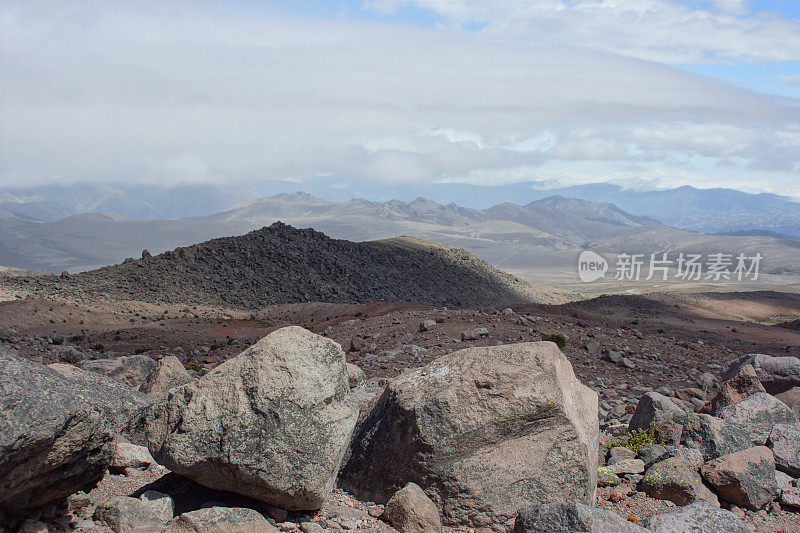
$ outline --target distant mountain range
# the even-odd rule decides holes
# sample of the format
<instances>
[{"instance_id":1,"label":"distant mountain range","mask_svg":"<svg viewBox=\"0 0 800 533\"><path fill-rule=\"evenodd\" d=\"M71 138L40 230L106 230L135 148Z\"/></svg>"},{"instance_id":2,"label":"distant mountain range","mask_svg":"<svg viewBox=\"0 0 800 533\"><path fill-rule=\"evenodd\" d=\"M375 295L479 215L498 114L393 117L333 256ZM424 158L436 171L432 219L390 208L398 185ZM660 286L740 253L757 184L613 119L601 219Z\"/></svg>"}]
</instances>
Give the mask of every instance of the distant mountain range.
<instances>
[{"instance_id":1,"label":"distant mountain range","mask_svg":"<svg viewBox=\"0 0 800 533\"><path fill-rule=\"evenodd\" d=\"M493 265L530 280L539 280L547 273L574 280L578 254L587 249L602 253L743 253L764 255L763 271L776 274L800 274L800 248L797 241L762 235L725 236L704 234L668 227L651 218L633 215L610 203L596 202L553 196L523 205L504 203L484 209L473 209L452 203L445 205L421 197L409 203L400 201L372 202L360 198L332 203L302 192L249 200L226 210L208 216L143 221L110 214L86 214L74 215L52 222L25 220L16 216L0 218L0 265L54 271L68 270L74 272L120 262L127 257L138 257L145 248L154 254L218 237L241 235L279 220L297 227L311 227L334 238L361 241L384 239L405 235L464 249Z\"/></svg>"},{"instance_id":2,"label":"distant mountain range","mask_svg":"<svg viewBox=\"0 0 800 533\"><path fill-rule=\"evenodd\" d=\"M698 189L687 186L666 190L647 191L628 189L605 183L546 188L544 183L533 181L494 186L483 186L461 183L443 183L390 185L343 178L321 177L300 183L283 181L250 181L227 185L200 184L168 186L119 184L115 185L79 184L0 189L0 217L14 216L22 219L52 222L70 215L85 213L111 213L139 220L171 219L211 215L248 200L303 190L332 202L341 202L356 198L382 203L394 199L406 202L422 197L444 204L452 203L474 209L483 209L508 202L522 205L556 195L595 202L611 203L633 216L647 216L675 228L708 233L726 233L770 231L778 235L800 238L800 204L787 197L771 194L750 194L730 189Z\"/></svg>"}]
</instances>

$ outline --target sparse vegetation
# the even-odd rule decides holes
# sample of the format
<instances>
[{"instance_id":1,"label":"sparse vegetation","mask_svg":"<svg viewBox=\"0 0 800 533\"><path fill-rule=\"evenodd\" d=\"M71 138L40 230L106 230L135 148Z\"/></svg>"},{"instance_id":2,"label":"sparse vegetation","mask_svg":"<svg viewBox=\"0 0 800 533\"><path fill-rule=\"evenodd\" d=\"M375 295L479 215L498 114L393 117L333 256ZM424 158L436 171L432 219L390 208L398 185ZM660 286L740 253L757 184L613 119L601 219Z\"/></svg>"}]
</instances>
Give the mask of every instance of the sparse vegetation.
<instances>
[{"instance_id":1,"label":"sparse vegetation","mask_svg":"<svg viewBox=\"0 0 800 533\"><path fill-rule=\"evenodd\" d=\"M559 349L563 349L566 345L566 340L564 336L560 334L541 334L542 341L547 341L555 343L559 348Z\"/></svg>"},{"instance_id":2,"label":"sparse vegetation","mask_svg":"<svg viewBox=\"0 0 800 533\"><path fill-rule=\"evenodd\" d=\"M625 447L630 449L635 452L644 446L653 444L660 445L665 444L656 437L656 427L652 425L646 430L634 430L628 433L617 441L610 444L610 447Z\"/></svg>"}]
</instances>

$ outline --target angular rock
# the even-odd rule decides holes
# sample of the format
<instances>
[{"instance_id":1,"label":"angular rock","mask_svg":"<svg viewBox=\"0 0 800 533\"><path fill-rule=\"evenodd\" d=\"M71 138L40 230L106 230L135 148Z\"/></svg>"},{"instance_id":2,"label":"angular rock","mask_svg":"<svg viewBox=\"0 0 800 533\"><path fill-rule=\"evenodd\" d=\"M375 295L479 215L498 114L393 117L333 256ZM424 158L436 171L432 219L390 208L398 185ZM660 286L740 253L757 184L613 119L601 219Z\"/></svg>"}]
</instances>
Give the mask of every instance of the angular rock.
<instances>
[{"instance_id":1,"label":"angular rock","mask_svg":"<svg viewBox=\"0 0 800 533\"><path fill-rule=\"evenodd\" d=\"M775 424L797 424L797 419L794 414L786 405L767 393L756 393L746 399L724 408L716 413L717 417L743 426L747 429L754 445L761 445L765 444Z\"/></svg>"},{"instance_id":2,"label":"angular rock","mask_svg":"<svg viewBox=\"0 0 800 533\"><path fill-rule=\"evenodd\" d=\"M656 440L666 445L679 445L682 438L683 428L683 424L680 424L673 420L663 420L653 426L653 433Z\"/></svg>"},{"instance_id":3,"label":"angular rock","mask_svg":"<svg viewBox=\"0 0 800 533\"><path fill-rule=\"evenodd\" d=\"M764 446L758 446L750 449L717 458L707 463L701 467L701 473L703 477L717 492L726 501L751 510L759 510L765 507L777 497L778 491L775 475L775 463L771 450Z\"/></svg>"},{"instance_id":4,"label":"angular rock","mask_svg":"<svg viewBox=\"0 0 800 533\"><path fill-rule=\"evenodd\" d=\"M169 522L173 518L174 514L175 504L173 500L169 495L153 490L147 490L139 498L144 504L147 507L165 523Z\"/></svg>"},{"instance_id":5,"label":"angular rock","mask_svg":"<svg viewBox=\"0 0 800 533\"><path fill-rule=\"evenodd\" d=\"M609 464L606 468L611 472L617 475L643 473L645 470L644 461L637 459L622 459L622 460Z\"/></svg>"},{"instance_id":6,"label":"angular rock","mask_svg":"<svg viewBox=\"0 0 800 533\"><path fill-rule=\"evenodd\" d=\"M135 389L138 389L145 380L155 369L156 363L153 359L146 355L138 354L139 355L122 356L114 358L100 359L91 360L87 359L78 362L78 366L84 370L104 375Z\"/></svg>"},{"instance_id":7,"label":"angular rock","mask_svg":"<svg viewBox=\"0 0 800 533\"><path fill-rule=\"evenodd\" d=\"M343 352L337 343L298 327L286 327L273 332L238 356L220 365L197 381L171 391L168 399L148 409L147 424L148 446L155 459L170 470L208 487L243 494L289 510L312 510L320 507L332 486L359 413L350 400Z\"/></svg>"},{"instance_id":8,"label":"angular rock","mask_svg":"<svg viewBox=\"0 0 800 533\"><path fill-rule=\"evenodd\" d=\"M146 468L155 462L149 451L146 447L124 442L117 442L116 448L111 462L110 467L117 470L123 470L126 468Z\"/></svg>"},{"instance_id":9,"label":"angular rock","mask_svg":"<svg viewBox=\"0 0 800 533\"><path fill-rule=\"evenodd\" d=\"M668 420L673 420L679 423L685 418L686 412L669 398L658 393L654 392L648 392L640 398L632 418L629 423L629 430L647 430L652 426Z\"/></svg>"},{"instance_id":10,"label":"angular rock","mask_svg":"<svg viewBox=\"0 0 800 533\"><path fill-rule=\"evenodd\" d=\"M705 461L752 447L751 437L747 430L741 425L733 422L724 420L705 414L688 413L684 421L684 427L682 435L682 444L688 448L699 449Z\"/></svg>"},{"instance_id":11,"label":"angular rock","mask_svg":"<svg viewBox=\"0 0 800 533\"><path fill-rule=\"evenodd\" d=\"M800 420L800 387L793 387L793 388L781 393L774 394L774 396L789 407L794 413L796 417Z\"/></svg>"},{"instance_id":12,"label":"angular rock","mask_svg":"<svg viewBox=\"0 0 800 533\"><path fill-rule=\"evenodd\" d=\"M752 365L748 364L739 368L737 374L727 381L723 382L718 392L714 398L704 406L701 412L712 415L722 408L732 405L747 398L752 395L761 392L766 392L757 375L755 370Z\"/></svg>"},{"instance_id":13,"label":"angular rock","mask_svg":"<svg viewBox=\"0 0 800 533\"><path fill-rule=\"evenodd\" d=\"M422 332L429 331L436 327L437 324L435 320L428 319L421 322L419 326L419 331Z\"/></svg>"},{"instance_id":14,"label":"angular rock","mask_svg":"<svg viewBox=\"0 0 800 533\"><path fill-rule=\"evenodd\" d=\"M598 467L597 486L600 487L607 487L620 485L622 481L618 476L618 475L612 472L605 466Z\"/></svg>"},{"instance_id":15,"label":"angular rock","mask_svg":"<svg viewBox=\"0 0 800 533\"><path fill-rule=\"evenodd\" d=\"M169 390L191 382L194 380L188 373L186 369L177 357L173 356L167 356L160 359L152 372L146 377L139 390L144 393L148 394L159 399L166 398Z\"/></svg>"},{"instance_id":16,"label":"angular rock","mask_svg":"<svg viewBox=\"0 0 800 533\"><path fill-rule=\"evenodd\" d=\"M785 506L796 509L800 509L800 487L790 487L781 490L780 499L780 503Z\"/></svg>"},{"instance_id":17,"label":"angular rock","mask_svg":"<svg viewBox=\"0 0 800 533\"><path fill-rule=\"evenodd\" d=\"M126 496L122 496L101 504L95 510L93 518L97 522L103 522L116 533L142 533L162 530L166 524L164 517L156 508L150 507L148 503L136 498Z\"/></svg>"},{"instance_id":18,"label":"angular rock","mask_svg":"<svg viewBox=\"0 0 800 533\"><path fill-rule=\"evenodd\" d=\"M144 429L144 418L146 408L155 402L154 398L134 390L124 384L102 375L89 372L68 364L55 363L48 366L72 382L73 394L78 397L97 406L111 423L117 432L131 442L137 444L145 444Z\"/></svg>"},{"instance_id":19,"label":"angular rock","mask_svg":"<svg viewBox=\"0 0 800 533\"><path fill-rule=\"evenodd\" d=\"M355 388L366 380L365 374L363 370L357 366L347 362L346 366L346 370L349 388Z\"/></svg>"},{"instance_id":20,"label":"angular rock","mask_svg":"<svg viewBox=\"0 0 800 533\"><path fill-rule=\"evenodd\" d=\"M514 533L644 533L646 530L610 511L594 508L579 502L560 502L544 504L534 509L521 511L514 522Z\"/></svg>"},{"instance_id":21,"label":"angular rock","mask_svg":"<svg viewBox=\"0 0 800 533\"><path fill-rule=\"evenodd\" d=\"M209 507L181 514L170 522L162 533L278 533L279 530L255 510L247 508L223 507Z\"/></svg>"},{"instance_id":22,"label":"angular rock","mask_svg":"<svg viewBox=\"0 0 800 533\"><path fill-rule=\"evenodd\" d=\"M593 503L597 476L598 422L597 394L577 380L567 359L552 342L537 342L466 349L440 357L425 367L406 371L388 386L354 436L352 454L340 477L340 484L358 496L374 501L385 501L408 481L426 485L426 493L438 504L446 524L479 527L513 520L521 509L530 505L568 499Z\"/></svg>"},{"instance_id":23,"label":"angular rock","mask_svg":"<svg viewBox=\"0 0 800 533\"><path fill-rule=\"evenodd\" d=\"M672 511L652 516L639 523L653 533L717 533L721 532L730 533L753 533L746 524L729 511L721 509L705 502L699 501Z\"/></svg>"},{"instance_id":24,"label":"angular rock","mask_svg":"<svg viewBox=\"0 0 800 533\"><path fill-rule=\"evenodd\" d=\"M612 446L608 451L608 459L609 463L616 460L635 459L636 457L636 452L629 448L624 446Z\"/></svg>"},{"instance_id":25,"label":"angular rock","mask_svg":"<svg viewBox=\"0 0 800 533\"><path fill-rule=\"evenodd\" d=\"M741 357L730 364L723 375L723 380L730 380L737 374L742 367L749 364L753 366L758 377L767 392L773 394L784 392L794 387L800 386L800 359L791 356L775 357L763 354L749 354Z\"/></svg>"},{"instance_id":26,"label":"angular rock","mask_svg":"<svg viewBox=\"0 0 800 533\"><path fill-rule=\"evenodd\" d=\"M648 468L657 462L658 462L669 457L668 453L668 449L665 445L651 444L640 448L636 457L642 460L646 468Z\"/></svg>"},{"instance_id":27,"label":"angular rock","mask_svg":"<svg viewBox=\"0 0 800 533\"><path fill-rule=\"evenodd\" d=\"M47 367L21 358L0 346L0 509L11 511L40 506L78 491L100 480L112 457L114 446L114 435L112 427L97 407L76 395L74 383Z\"/></svg>"},{"instance_id":28,"label":"angular rock","mask_svg":"<svg viewBox=\"0 0 800 533\"><path fill-rule=\"evenodd\" d=\"M385 505L384 516L390 524L402 533L413 533L440 532L442 528L441 521L437 507L427 496L419 486L413 483L408 483L404 488L396 492Z\"/></svg>"},{"instance_id":29,"label":"angular rock","mask_svg":"<svg viewBox=\"0 0 800 533\"><path fill-rule=\"evenodd\" d=\"M638 484L638 489L646 493L653 498L672 501L678 505L686 505L700 499L719 507L717 497L704 485L700 476L682 457L672 457L654 464L649 468Z\"/></svg>"},{"instance_id":30,"label":"angular rock","mask_svg":"<svg viewBox=\"0 0 800 533\"><path fill-rule=\"evenodd\" d=\"M794 424L776 424L771 431L767 444L771 448L774 455L777 469L794 477L800 477L800 425Z\"/></svg>"}]
</instances>

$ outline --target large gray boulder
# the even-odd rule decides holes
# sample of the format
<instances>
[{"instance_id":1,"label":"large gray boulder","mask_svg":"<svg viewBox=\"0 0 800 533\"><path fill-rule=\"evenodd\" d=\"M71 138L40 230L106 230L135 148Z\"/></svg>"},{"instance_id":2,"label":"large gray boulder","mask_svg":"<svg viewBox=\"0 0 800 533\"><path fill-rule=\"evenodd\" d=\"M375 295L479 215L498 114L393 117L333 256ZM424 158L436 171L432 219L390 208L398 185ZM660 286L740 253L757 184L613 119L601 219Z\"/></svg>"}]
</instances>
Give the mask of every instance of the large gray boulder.
<instances>
[{"instance_id":1,"label":"large gray boulder","mask_svg":"<svg viewBox=\"0 0 800 533\"><path fill-rule=\"evenodd\" d=\"M112 427L95 405L76 395L74 383L43 365L22 359L0 346L0 508L11 512L21 509L39 506L78 491L100 480L112 457L114 446L114 433Z\"/></svg>"},{"instance_id":2,"label":"large gray boulder","mask_svg":"<svg viewBox=\"0 0 800 533\"><path fill-rule=\"evenodd\" d=\"M723 380L728 380L737 375L742 367L749 364L753 366L760 381L768 393L773 394L784 392L794 387L800 386L800 359L791 356L775 357L763 354L747 354L730 363L723 375Z\"/></svg>"},{"instance_id":3,"label":"large gray boulder","mask_svg":"<svg viewBox=\"0 0 800 533\"><path fill-rule=\"evenodd\" d=\"M236 357L220 365L197 381L170 391L167 399L150 407L147 416L148 446L154 458L172 471L208 487L243 494L289 510L309 510L319 508L331 489L357 419L358 411L350 402L344 355L339 344L299 327L287 327L275 331Z\"/></svg>"},{"instance_id":4,"label":"large gray boulder","mask_svg":"<svg viewBox=\"0 0 800 533\"><path fill-rule=\"evenodd\" d=\"M721 532L730 533L753 533L746 524L729 511L721 509L705 502L698 501L675 510L652 516L639 523L653 533L717 533Z\"/></svg>"},{"instance_id":5,"label":"large gray boulder","mask_svg":"<svg viewBox=\"0 0 800 533\"><path fill-rule=\"evenodd\" d=\"M715 413L717 417L740 425L746 428L754 445L762 445L766 443L774 425L779 424L797 424L797 419L792 411L780 401L767 393L761 392L750 396L744 400L728 406Z\"/></svg>"},{"instance_id":6,"label":"large gray boulder","mask_svg":"<svg viewBox=\"0 0 800 533\"><path fill-rule=\"evenodd\" d=\"M747 429L743 426L735 422L721 419L706 414L689 413L685 416L681 443L688 448L697 449L702 453L703 459L707 461L728 454L744 450L752 446L751 437Z\"/></svg>"},{"instance_id":7,"label":"large gray boulder","mask_svg":"<svg viewBox=\"0 0 800 533\"><path fill-rule=\"evenodd\" d=\"M629 430L646 430L665 421L671 420L681 424L686 415L686 411L668 397L656 392L648 392L641 397L637 405L637 407L629 423Z\"/></svg>"},{"instance_id":8,"label":"large gray boulder","mask_svg":"<svg viewBox=\"0 0 800 533\"><path fill-rule=\"evenodd\" d=\"M775 459L777 469L794 477L800 477L800 425L796 424L776 424L772 429L767 444L772 449Z\"/></svg>"},{"instance_id":9,"label":"large gray boulder","mask_svg":"<svg viewBox=\"0 0 800 533\"><path fill-rule=\"evenodd\" d=\"M644 533L648 531L635 524L629 522L613 512L592 507L579 502L559 502L541 505L537 508L522 511L518 516L514 525L514 533Z\"/></svg>"},{"instance_id":10,"label":"large gray boulder","mask_svg":"<svg viewBox=\"0 0 800 533\"><path fill-rule=\"evenodd\" d=\"M71 381L74 395L83 400L97 406L111 423L116 432L132 443L142 445L146 443L144 435L144 420L146 408L155 402L153 398L137 391L122 383L103 375L83 370L72 365L60 363L55 363L47 366Z\"/></svg>"},{"instance_id":11,"label":"large gray boulder","mask_svg":"<svg viewBox=\"0 0 800 533\"><path fill-rule=\"evenodd\" d=\"M375 501L384 501L409 481L419 484L440 508L445 525L476 527L510 523L523 508L554 501L578 501L593 504L597 478L598 420L597 394L577 380L567 359L552 342L537 342L466 349L440 357L425 367L406 371L389 385L355 433L351 456L339 479L342 485L361 497Z\"/></svg>"},{"instance_id":12,"label":"large gray boulder","mask_svg":"<svg viewBox=\"0 0 800 533\"><path fill-rule=\"evenodd\" d=\"M638 483L638 489L652 497L658 499L671 501L679 505L685 505L700 500L719 506L718 498L703 484L702 479L695 468L682 457L674 456L654 464L647 470L644 476Z\"/></svg>"}]
</instances>

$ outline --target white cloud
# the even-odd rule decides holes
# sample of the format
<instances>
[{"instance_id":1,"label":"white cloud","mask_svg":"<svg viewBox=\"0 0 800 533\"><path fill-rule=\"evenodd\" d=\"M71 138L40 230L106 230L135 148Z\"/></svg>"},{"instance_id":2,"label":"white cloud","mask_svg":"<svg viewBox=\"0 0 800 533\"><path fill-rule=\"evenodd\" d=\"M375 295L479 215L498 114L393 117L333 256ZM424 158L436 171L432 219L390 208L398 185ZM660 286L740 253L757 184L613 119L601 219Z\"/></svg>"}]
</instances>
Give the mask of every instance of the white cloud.
<instances>
[{"instance_id":1,"label":"white cloud","mask_svg":"<svg viewBox=\"0 0 800 533\"><path fill-rule=\"evenodd\" d=\"M800 75L795 75L797 76L789 76L784 78L784 80L786 84L791 86L800 87Z\"/></svg>"},{"instance_id":2,"label":"white cloud","mask_svg":"<svg viewBox=\"0 0 800 533\"><path fill-rule=\"evenodd\" d=\"M456 2L437 0L374 0L365 5L383 13L392 12L406 5L413 5L436 14L448 21L485 24L484 33L530 43L581 46L670 63L714 63L735 60L758 61L787 61L800 59L800 21L785 19L764 12L757 17L744 17L748 12L748 3L743 0L713 0L711 9L694 9L688 3L671 0L538 0L534 2L498 2L491 0L460 0Z\"/></svg>"},{"instance_id":3,"label":"white cloud","mask_svg":"<svg viewBox=\"0 0 800 533\"><path fill-rule=\"evenodd\" d=\"M800 192L796 172L800 159L800 107L787 100L755 93L657 63L573 46L519 44L492 31L473 33L450 27L430 30L373 23L276 18L214 3L213 14L190 4L25 3L7 1L3 57L0 186L71 180L219 181L254 178L296 180L327 174L397 183L464 179L495 183L543 177L592 181L660 176L692 177L695 185L727 184L733 162L742 183L771 183ZM643 21L664 2L645 0L636 3ZM608 1L569 3L590 11L616 8ZM528 6L534 14L560 3L545 0ZM449 10L476 8L467 0L447 4ZM509 12L506 24L516 24Z\"/></svg>"},{"instance_id":4,"label":"white cloud","mask_svg":"<svg viewBox=\"0 0 800 533\"><path fill-rule=\"evenodd\" d=\"M724 13L727 13L739 15L745 14L749 12L749 2L746 0L713 0L712 5L715 9Z\"/></svg>"}]
</instances>

